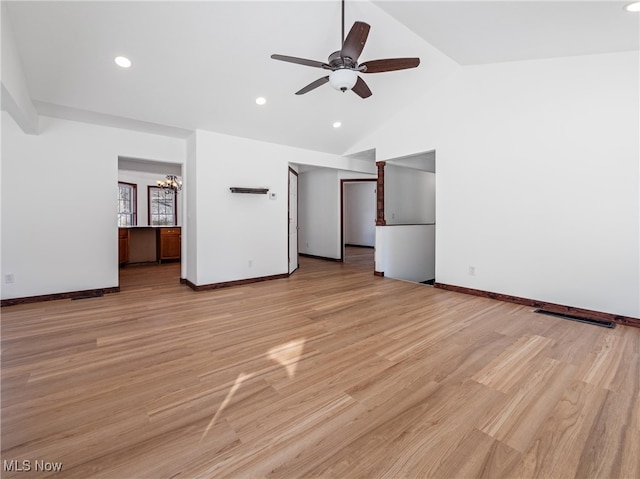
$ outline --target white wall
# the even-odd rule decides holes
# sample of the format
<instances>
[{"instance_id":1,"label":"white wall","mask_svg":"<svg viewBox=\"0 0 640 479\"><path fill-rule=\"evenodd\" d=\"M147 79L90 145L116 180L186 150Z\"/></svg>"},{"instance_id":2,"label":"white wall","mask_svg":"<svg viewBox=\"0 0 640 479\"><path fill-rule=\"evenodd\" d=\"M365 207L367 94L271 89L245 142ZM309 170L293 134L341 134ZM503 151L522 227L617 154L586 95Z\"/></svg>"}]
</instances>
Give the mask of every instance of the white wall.
<instances>
[{"instance_id":1,"label":"white wall","mask_svg":"<svg viewBox=\"0 0 640 479\"><path fill-rule=\"evenodd\" d=\"M188 270L186 278L198 285L202 285L282 274L287 272L287 161L273 150L274 145L198 130L196 136L196 220L196 251L197 273L195 278ZM266 187L278 197L274 200L263 194L232 194L229 189L234 186L243 187Z\"/></svg>"},{"instance_id":2,"label":"white wall","mask_svg":"<svg viewBox=\"0 0 640 479\"><path fill-rule=\"evenodd\" d=\"M450 78L353 147L353 152L375 148L379 160L435 149L438 153L437 194L437 281L451 284L640 318L639 197L639 69L637 52L623 53L487 65L461 68L458 75ZM469 275L469 266L475 266L475 276Z\"/></svg>"},{"instance_id":3,"label":"white wall","mask_svg":"<svg viewBox=\"0 0 640 479\"><path fill-rule=\"evenodd\" d=\"M416 282L428 281L435 278L435 225L396 225L392 226L376 226L375 271L383 272L386 277Z\"/></svg>"},{"instance_id":4,"label":"white wall","mask_svg":"<svg viewBox=\"0 0 640 479\"><path fill-rule=\"evenodd\" d=\"M136 184L137 198L137 226L143 226L148 225L148 186L157 186L157 180L165 180L165 176L152 173L136 171L130 171L118 169L118 181ZM179 192L176 199L177 205L177 225L180 226L183 224L183 200L184 192Z\"/></svg>"},{"instance_id":5,"label":"white wall","mask_svg":"<svg viewBox=\"0 0 640 479\"><path fill-rule=\"evenodd\" d=\"M387 164L385 167L385 219L388 224L420 224L435 223L435 173Z\"/></svg>"},{"instance_id":6,"label":"white wall","mask_svg":"<svg viewBox=\"0 0 640 479\"><path fill-rule=\"evenodd\" d=\"M375 246L376 198L376 182L369 181L365 182L358 181L356 182L344 182L344 240L345 244L364 246Z\"/></svg>"},{"instance_id":7,"label":"white wall","mask_svg":"<svg viewBox=\"0 0 640 479\"><path fill-rule=\"evenodd\" d=\"M118 286L116 187L118 179L118 156L145 158L176 163L184 162L185 146L184 140L45 117L40 117L40 135L26 135L8 114L2 113L2 279L11 272L14 276L14 283L2 283L2 299Z\"/></svg>"},{"instance_id":8,"label":"white wall","mask_svg":"<svg viewBox=\"0 0 640 479\"><path fill-rule=\"evenodd\" d=\"M197 133L195 132L186 139L186 165L182 168L183 176L183 181L186 186L183 198L184 203L183 207L186 214L186 229L184 226L181 231L182 238L181 273L181 278L190 279L193 283L197 278L198 269L197 266L197 233L198 225L196 220L198 208L197 201L198 186L197 177L197 152L196 143Z\"/></svg>"}]
</instances>

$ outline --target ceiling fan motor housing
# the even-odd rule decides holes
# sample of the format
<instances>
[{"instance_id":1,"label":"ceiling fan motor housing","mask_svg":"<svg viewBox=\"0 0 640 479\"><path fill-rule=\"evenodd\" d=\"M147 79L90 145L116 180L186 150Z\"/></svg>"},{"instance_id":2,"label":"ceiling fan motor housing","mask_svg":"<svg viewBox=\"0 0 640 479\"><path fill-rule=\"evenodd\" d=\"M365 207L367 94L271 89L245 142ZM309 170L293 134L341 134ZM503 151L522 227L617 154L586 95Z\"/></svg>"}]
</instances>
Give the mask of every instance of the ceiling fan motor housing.
<instances>
[{"instance_id":1,"label":"ceiling fan motor housing","mask_svg":"<svg viewBox=\"0 0 640 479\"><path fill-rule=\"evenodd\" d=\"M341 68L334 71L329 75L329 81L332 87L337 90L344 91L351 90L354 86L358 78L357 72L353 70L346 68Z\"/></svg>"}]
</instances>

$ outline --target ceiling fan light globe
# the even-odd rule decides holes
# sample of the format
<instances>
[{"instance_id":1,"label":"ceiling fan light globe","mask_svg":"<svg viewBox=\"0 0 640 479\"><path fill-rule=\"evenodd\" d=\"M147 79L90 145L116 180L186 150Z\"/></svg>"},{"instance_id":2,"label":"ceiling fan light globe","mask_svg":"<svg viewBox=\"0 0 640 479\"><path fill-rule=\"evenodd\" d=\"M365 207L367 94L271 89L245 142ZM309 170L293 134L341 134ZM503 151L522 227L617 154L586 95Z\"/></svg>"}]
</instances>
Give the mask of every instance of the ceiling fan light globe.
<instances>
[{"instance_id":1,"label":"ceiling fan light globe","mask_svg":"<svg viewBox=\"0 0 640 479\"><path fill-rule=\"evenodd\" d=\"M339 69L332 72L329 76L329 81L332 87L337 90L344 91L352 89L356 82L358 77L357 72L353 70L347 69Z\"/></svg>"}]
</instances>

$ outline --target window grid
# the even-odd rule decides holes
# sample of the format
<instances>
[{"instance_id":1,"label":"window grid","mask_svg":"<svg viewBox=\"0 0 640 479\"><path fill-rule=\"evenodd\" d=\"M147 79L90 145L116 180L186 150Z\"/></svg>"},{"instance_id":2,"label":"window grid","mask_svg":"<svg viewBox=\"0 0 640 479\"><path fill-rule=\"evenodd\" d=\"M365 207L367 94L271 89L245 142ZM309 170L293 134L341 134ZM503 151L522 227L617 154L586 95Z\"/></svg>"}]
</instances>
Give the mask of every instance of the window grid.
<instances>
[{"instance_id":1,"label":"window grid","mask_svg":"<svg viewBox=\"0 0 640 479\"><path fill-rule=\"evenodd\" d=\"M137 223L137 204L136 197L137 185L129 183L119 182L118 187L117 207L118 207L118 227L135 226Z\"/></svg>"},{"instance_id":2,"label":"window grid","mask_svg":"<svg viewBox=\"0 0 640 479\"><path fill-rule=\"evenodd\" d=\"M175 192L166 190L155 186L148 186L148 193L149 215L149 225L154 226L175 226L177 223L177 207L175 199Z\"/></svg>"}]
</instances>

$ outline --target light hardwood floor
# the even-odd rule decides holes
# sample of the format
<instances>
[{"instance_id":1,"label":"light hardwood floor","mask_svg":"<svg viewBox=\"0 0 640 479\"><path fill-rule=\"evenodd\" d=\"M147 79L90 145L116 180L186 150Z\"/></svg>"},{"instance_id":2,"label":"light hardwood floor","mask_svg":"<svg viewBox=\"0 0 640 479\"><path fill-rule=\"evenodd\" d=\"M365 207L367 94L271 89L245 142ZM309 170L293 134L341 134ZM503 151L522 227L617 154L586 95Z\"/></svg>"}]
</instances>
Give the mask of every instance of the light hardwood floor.
<instances>
[{"instance_id":1,"label":"light hardwood floor","mask_svg":"<svg viewBox=\"0 0 640 479\"><path fill-rule=\"evenodd\" d=\"M374 276L368 263L334 263L301 257L301 268L288 279L197 293L178 283L179 264L125 268L121 278L122 292L98 298L14 306L2 308L2 477L135 478L299 477L524 478L639 478L640 470L640 329L619 326L613 330L533 314L530 308ZM36 461L63 463L59 476L35 471ZM31 472L5 471L24 460L30 461Z\"/></svg>"},{"instance_id":2,"label":"light hardwood floor","mask_svg":"<svg viewBox=\"0 0 640 479\"><path fill-rule=\"evenodd\" d=\"M366 247L346 246L344 250L344 262L348 264L358 265L363 267L367 267L371 270L375 269L374 268L374 249Z\"/></svg>"}]
</instances>

